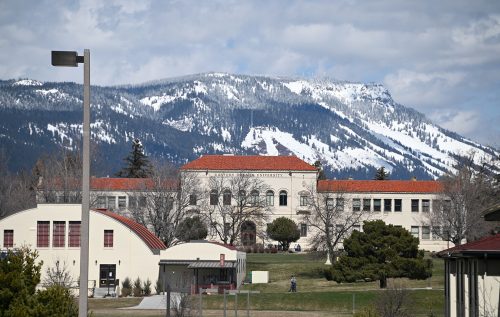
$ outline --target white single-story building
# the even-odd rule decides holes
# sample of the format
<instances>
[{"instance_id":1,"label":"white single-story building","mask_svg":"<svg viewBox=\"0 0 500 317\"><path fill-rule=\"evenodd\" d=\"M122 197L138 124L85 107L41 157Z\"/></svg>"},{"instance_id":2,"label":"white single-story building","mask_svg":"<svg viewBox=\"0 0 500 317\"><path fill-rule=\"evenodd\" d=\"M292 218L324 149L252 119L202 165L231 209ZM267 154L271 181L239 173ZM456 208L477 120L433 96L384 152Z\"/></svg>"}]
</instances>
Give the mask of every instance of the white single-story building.
<instances>
[{"instance_id":1,"label":"white single-story building","mask_svg":"<svg viewBox=\"0 0 500 317\"><path fill-rule=\"evenodd\" d=\"M172 291L198 293L200 288L205 289L216 289L221 293L226 289L232 290L240 287L245 277L246 271L246 252L238 251L235 247L215 242L203 241L192 241L188 243L177 245L160 252L160 278L165 285L169 284Z\"/></svg>"},{"instance_id":2,"label":"white single-story building","mask_svg":"<svg viewBox=\"0 0 500 317\"><path fill-rule=\"evenodd\" d=\"M500 310L500 234L487 237L480 240L461 245L439 252L438 255L445 259L445 316L449 317L456 316L499 316Z\"/></svg>"},{"instance_id":3,"label":"white single-story building","mask_svg":"<svg viewBox=\"0 0 500 317\"><path fill-rule=\"evenodd\" d=\"M139 277L143 281L150 280L153 286L156 282L159 274L158 264L160 257L160 251L166 249L164 243L143 226L127 218L109 211L101 210L90 210L89 245L89 288L114 288L127 277L133 280ZM0 244L4 250L27 246L38 251L38 260L43 261L41 281L43 285L47 269L55 267L57 261L68 272L76 284L80 274L80 248L81 204L40 204L35 208L21 211L0 220Z\"/></svg>"}]
</instances>

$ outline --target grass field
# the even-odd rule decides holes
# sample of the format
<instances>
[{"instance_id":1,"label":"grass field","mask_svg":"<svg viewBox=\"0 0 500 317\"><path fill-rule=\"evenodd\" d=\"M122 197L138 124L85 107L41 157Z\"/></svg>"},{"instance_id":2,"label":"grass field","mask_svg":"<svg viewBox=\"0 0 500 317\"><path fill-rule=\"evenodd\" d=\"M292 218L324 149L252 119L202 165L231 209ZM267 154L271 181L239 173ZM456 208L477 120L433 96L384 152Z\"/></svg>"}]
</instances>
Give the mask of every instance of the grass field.
<instances>
[{"instance_id":1,"label":"grass field","mask_svg":"<svg viewBox=\"0 0 500 317\"><path fill-rule=\"evenodd\" d=\"M270 271L270 284L247 284L242 287L243 290L259 291L260 294L250 294L250 309L260 311L259 316L268 316L277 317L277 311L295 311L298 315L287 316L302 316L299 312L317 312L317 316L351 315L353 310L353 297L356 311L373 305L383 290L378 288L378 281L372 282L350 283L339 284L325 279L322 274L324 267L324 258L305 253L295 254L284 253L276 254L247 254L247 272L254 271ZM389 284L403 285L409 289L413 315L427 316L431 312L436 316L442 316L444 304L444 279L443 264L441 259L433 259L433 277L425 281L402 279L389 279ZM88 307L94 311L94 316L162 316L165 312L157 311L117 310L118 307L128 307L137 305L140 299L136 298L124 299L92 299ZM205 316L218 316L217 310L223 309L224 304L222 295L203 296L203 309L213 311L204 313ZM297 276L298 293L288 293L290 274ZM247 295L238 295L238 307L246 310L247 302ZM234 296L228 296L227 309L234 309Z\"/></svg>"}]
</instances>

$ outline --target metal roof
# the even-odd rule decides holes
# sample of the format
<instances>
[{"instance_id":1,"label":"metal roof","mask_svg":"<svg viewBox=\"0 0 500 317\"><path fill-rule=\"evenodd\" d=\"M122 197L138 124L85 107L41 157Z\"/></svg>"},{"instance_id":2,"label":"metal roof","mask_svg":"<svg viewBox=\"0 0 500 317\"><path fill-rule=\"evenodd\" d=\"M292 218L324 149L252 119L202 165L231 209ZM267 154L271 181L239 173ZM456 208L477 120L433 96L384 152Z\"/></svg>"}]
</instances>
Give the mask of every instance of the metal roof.
<instances>
[{"instance_id":1,"label":"metal roof","mask_svg":"<svg viewBox=\"0 0 500 317\"><path fill-rule=\"evenodd\" d=\"M237 264L234 262L225 261L225 262L224 266L221 266L219 261L195 261L197 262L193 262L187 266L189 269L206 268L235 268Z\"/></svg>"}]
</instances>

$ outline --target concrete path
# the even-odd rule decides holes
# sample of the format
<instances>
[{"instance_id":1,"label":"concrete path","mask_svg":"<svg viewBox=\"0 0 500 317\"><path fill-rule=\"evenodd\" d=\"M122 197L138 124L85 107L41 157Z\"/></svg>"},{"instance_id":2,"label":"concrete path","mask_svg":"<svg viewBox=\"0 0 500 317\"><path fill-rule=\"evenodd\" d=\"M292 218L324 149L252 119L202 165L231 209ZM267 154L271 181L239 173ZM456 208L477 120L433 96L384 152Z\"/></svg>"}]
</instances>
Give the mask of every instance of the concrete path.
<instances>
[{"instance_id":1,"label":"concrete path","mask_svg":"<svg viewBox=\"0 0 500 317\"><path fill-rule=\"evenodd\" d=\"M144 297L143 300L137 306L125 308L120 309L133 309L144 310L161 309L166 310L166 295L152 295L154 296ZM170 303L172 308L173 306L178 304L180 300L180 293L171 293Z\"/></svg>"}]
</instances>

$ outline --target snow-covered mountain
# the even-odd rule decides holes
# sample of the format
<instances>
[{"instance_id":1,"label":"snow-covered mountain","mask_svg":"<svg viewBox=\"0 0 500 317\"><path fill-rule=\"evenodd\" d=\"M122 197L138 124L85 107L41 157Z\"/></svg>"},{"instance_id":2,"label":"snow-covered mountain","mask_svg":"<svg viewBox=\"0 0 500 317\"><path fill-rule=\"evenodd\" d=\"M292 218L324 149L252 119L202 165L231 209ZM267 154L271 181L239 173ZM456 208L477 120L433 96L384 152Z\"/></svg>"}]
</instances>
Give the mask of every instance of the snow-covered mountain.
<instances>
[{"instance_id":1,"label":"snow-covered mountain","mask_svg":"<svg viewBox=\"0 0 500 317\"><path fill-rule=\"evenodd\" d=\"M91 92L92 118L92 137L97 164L95 174L112 174L119 169L122 159L130 149L131 139L137 137L141 139L149 155L169 160L179 165L204 154L223 153L273 155L295 155L311 163L320 160L330 177L372 178L375 169L384 166L396 178L415 176L422 178L435 178L447 171L451 171L459 158L475 151L475 158L499 156L498 150L484 146L439 127L420 113L395 102L386 88L379 84L372 84L293 78L277 78L216 73L206 73L130 86L110 87L93 87ZM82 86L72 83L46 83L25 79L0 81L0 147L11 153L11 168L29 167L42 152L50 152L57 144L73 149L79 145L81 128Z\"/></svg>"}]
</instances>

